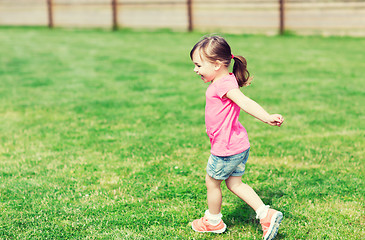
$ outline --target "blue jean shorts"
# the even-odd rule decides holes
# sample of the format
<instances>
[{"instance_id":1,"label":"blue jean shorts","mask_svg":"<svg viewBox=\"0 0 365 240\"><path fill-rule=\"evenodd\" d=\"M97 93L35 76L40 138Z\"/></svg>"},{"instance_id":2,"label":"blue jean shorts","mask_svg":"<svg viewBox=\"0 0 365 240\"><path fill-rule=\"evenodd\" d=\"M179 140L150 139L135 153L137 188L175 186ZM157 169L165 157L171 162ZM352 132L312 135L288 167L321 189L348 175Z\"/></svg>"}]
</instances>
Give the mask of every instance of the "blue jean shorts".
<instances>
[{"instance_id":1,"label":"blue jean shorts","mask_svg":"<svg viewBox=\"0 0 365 240\"><path fill-rule=\"evenodd\" d=\"M211 177L217 180L225 180L229 178L231 176L241 176L243 175L245 171L245 167L249 154L249 149L247 149L247 150L241 153L235 155L223 157L212 155L209 158L207 166L207 174Z\"/></svg>"}]
</instances>

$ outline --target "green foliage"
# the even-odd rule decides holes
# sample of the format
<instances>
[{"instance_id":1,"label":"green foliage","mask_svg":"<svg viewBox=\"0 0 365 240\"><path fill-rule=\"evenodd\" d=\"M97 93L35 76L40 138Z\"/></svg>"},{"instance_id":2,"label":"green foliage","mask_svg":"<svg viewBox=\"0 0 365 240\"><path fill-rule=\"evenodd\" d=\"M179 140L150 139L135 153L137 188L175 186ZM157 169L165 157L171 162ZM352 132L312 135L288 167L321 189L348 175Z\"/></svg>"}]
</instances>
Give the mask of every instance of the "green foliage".
<instances>
[{"instance_id":1,"label":"green foliage","mask_svg":"<svg viewBox=\"0 0 365 240\"><path fill-rule=\"evenodd\" d=\"M97 30L72 30L33 28L0 28L0 239L261 239L261 230L252 210L224 187L223 214L229 230L221 235L199 234L192 231L188 223L202 216L206 208L206 200L204 180L206 162L209 155L209 144L204 125L205 86L195 74L189 58L189 50L201 37L201 33L175 33L167 31L147 32L124 31L112 32ZM282 211L285 217L277 239L360 239L364 234L364 111L365 93L363 47L365 43L363 38L334 38L292 36L278 37L225 35L235 54L247 57L250 72L255 78L252 85L242 90L272 113L281 113L287 121L281 128L270 127L243 113L241 119L249 134L252 147L244 181L256 189L265 202Z\"/></svg>"}]
</instances>

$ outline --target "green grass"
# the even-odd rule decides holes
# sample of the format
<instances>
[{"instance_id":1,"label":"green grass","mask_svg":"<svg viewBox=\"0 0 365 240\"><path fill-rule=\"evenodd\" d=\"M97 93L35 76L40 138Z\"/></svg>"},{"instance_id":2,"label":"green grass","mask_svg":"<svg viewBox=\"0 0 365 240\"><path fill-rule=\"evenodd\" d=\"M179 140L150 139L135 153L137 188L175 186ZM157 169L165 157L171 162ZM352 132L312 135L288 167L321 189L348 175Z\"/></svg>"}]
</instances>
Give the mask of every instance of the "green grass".
<instances>
[{"instance_id":1,"label":"green grass","mask_svg":"<svg viewBox=\"0 0 365 240\"><path fill-rule=\"evenodd\" d=\"M205 85L194 72L189 57L189 50L203 35L199 33L176 33L165 31L150 32L86 30L74 30L0 27L0 239L261 239L261 230L253 211L223 186L223 212L228 231L222 235L199 234L192 231L188 223L202 215L206 208L205 167L210 148L204 125ZM242 91L272 113L280 113L287 119L281 128L270 127L243 113L241 119L249 134L252 147L244 181L254 188L266 203L283 212L285 216L277 239L361 239L364 235L364 109L365 95L364 38L314 37L287 36L283 37L272 37L244 35L225 35L236 55L244 55L248 60L250 73L255 76L253 84Z\"/></svg>"}]
</instances>

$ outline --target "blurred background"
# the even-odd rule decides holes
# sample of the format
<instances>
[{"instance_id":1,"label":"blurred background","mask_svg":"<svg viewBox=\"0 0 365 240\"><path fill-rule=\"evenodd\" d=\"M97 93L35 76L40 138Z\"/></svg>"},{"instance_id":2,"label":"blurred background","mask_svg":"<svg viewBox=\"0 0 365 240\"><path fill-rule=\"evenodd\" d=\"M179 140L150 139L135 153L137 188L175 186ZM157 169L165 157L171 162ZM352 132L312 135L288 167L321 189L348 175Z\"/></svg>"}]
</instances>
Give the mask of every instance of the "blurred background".
<instances>
[{"instance_id":1,"label":"blurred background","mask_svg":"<svg viewBox=\"0 0 365 240\"><path fill-rule=\"evenodd\" d=\"M280 33L293 33L303 35L365 36L365 0L239 0L110 0L0 0L0 25L7 26L34 26L96 28L123 28L158 29L165 28L175 30L190 30L217 32L265 34L270 35Z\"/></svg>"}]
</instances>

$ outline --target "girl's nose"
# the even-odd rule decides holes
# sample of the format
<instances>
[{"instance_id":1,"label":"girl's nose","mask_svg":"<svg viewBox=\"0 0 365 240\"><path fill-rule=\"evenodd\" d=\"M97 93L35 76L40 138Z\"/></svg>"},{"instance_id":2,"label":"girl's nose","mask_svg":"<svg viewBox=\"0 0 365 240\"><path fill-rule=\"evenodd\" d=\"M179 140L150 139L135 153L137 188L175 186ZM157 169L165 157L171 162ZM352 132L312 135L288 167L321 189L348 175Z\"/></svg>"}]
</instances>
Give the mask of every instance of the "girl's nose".
<instances>
[{"instance_id":1,"label":"girl's nose","mask_svg":"<svg viewBox=\"0 0 365 240\"><path fill-rule=\"evenodd\" d=\"M198 73L198 70L196 66L194 69L195 74L196 73Z\"/></svg>"}]
</instances>

